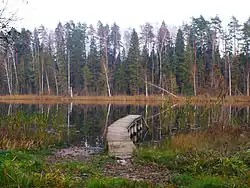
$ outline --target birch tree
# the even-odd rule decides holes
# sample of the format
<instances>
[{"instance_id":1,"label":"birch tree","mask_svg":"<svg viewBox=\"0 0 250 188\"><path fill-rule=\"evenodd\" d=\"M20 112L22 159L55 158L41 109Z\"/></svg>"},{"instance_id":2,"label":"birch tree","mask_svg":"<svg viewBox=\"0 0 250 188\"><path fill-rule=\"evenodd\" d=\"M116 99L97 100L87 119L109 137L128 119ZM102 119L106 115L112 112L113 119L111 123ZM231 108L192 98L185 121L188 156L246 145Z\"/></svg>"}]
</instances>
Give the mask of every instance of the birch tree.
<instances>
[{"instance_id":1,"label":"birch tree","mask_svg":"<svg viewBox=\"0 0 250 188\"><path fill-rule=\"evenodd\" d=\"M107 89L108 96L111 97L111 91L109 77L108 56L108 50L109 34L109 30L108 26L106 26L104 27L102 23L99 20L98 24L98 28L97 35L98 33L99 44L101 59L100 58L101 62L102 65L105 78L106 85Z\"/></svg>"}]
</instances>

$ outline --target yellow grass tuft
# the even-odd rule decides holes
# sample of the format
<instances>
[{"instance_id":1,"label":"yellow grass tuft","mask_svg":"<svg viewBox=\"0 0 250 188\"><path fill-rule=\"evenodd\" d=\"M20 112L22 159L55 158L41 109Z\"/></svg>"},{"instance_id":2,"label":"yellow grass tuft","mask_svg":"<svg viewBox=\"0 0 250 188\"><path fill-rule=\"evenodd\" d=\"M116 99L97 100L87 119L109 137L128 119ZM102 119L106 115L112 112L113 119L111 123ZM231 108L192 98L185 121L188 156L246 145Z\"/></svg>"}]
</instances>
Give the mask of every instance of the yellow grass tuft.
<instances>
[{"instance_id":1,"label":"yellow grass tuft","mask_svg":"<svg viewBox=\"0 0 250 188\"><path fill-rule=\"evenodd\" d=\"M250 135L242 129L240 128L229 127L231 126L226 127L219 125L215 125L203 131L196 132L185 134L179 134L171 138L171 147L174 148L186 151L191 150L202 150L217 149L221 151L222 152L229 151L240 145L243 145L247 143L250 137Z\"/></svg>"}]
</instances>

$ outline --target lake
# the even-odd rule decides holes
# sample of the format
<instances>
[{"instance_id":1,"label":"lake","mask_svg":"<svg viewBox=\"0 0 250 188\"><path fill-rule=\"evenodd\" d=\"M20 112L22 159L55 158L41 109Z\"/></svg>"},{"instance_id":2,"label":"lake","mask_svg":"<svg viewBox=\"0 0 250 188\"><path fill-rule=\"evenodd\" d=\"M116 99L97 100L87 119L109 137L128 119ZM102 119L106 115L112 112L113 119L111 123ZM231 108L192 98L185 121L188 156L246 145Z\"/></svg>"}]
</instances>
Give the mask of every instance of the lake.
<instances>
[{"instance_id":1,"label":"lake","mask_svg":"<svg viewBox=\"0 0 250 188\"><path fill-rule=\"evenodd\" d=\"M27 114L37 113L42 114L50 119L57 117L57 125L63 132L63 142L68 146L81 146L99 148L104 148L105 136L107 126L120 118L130 114L140 114L145 118L150 129L143 134L145 134L142 143L156 144L163 140L168 136L180 133L187 133L202 130L217 124L222 124L225 126L243 127L248 131L250 127L249 120L249 107L223 107L222 105L212 106L174 106L166 104L161 106L139 105L121 105L109 104L109 105L71 104L67 105L63 104L48 105L42 104L12 104L0 103L0 116L2 117L12 116L21 111ZM47 128L43 130L51 133L56 132L55 128ZM2 122L0 126L4 126Z\"/></svg>"}]
</instances>

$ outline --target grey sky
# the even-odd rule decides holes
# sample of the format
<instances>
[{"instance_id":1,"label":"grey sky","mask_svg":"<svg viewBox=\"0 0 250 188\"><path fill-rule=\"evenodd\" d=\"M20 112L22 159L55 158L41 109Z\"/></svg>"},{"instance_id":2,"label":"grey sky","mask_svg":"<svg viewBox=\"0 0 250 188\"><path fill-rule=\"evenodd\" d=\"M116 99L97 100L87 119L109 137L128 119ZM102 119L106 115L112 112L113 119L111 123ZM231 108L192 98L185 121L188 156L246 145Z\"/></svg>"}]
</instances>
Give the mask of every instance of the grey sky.
<instances>
[{"instance_id":1,"label":"grey sky","mask_svg":"<svg viewBox=\"0 0 250 188\"><path fill-rule=\"evenodd\" d=\"M20 0L9 0L10 10L14 10L19 7L18 16L24 19L18 23L18 27L25 27L32 30L42 24L47 28L54 29L59 21L65 22L71 20L85 22L89 25L91 23L95 25L99 19L104 23L111 23L115 22L123 28L134 27L138 28L138 26L148 21L154 24L159 23L164 19L167 24L179 26L184 22L189 21L191 16L198 16L201 14L208 18L217 14L223 21L225 26L229 22L229 18L233 15L239 19L241 23L246 21L250 15L249 8L250 10L250 0L239 0L235 1L229 0L209 0L205 1L197 0L148 0L28 0L29 4L22 4Z\"/></svg>"}]
</instances>

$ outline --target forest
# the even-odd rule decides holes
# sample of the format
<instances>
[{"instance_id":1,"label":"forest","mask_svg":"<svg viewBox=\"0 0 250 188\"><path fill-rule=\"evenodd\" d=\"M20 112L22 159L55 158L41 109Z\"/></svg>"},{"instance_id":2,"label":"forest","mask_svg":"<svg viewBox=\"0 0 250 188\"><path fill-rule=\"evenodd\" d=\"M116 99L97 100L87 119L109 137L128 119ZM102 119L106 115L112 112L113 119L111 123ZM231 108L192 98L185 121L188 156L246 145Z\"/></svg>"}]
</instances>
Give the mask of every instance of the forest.
<instances>
[{"instance_id":1,"label":"forest","mask_svg":"<svg viewBox=\"0 0 250 188\"><path fill-rule=\"evenodd\" d=\"M184 96L193 95L207 95L211 96L226 95L249 95L250 29L250 18L242 23L233 15L227 25L217 16L207 19L202 16L194 17L186 23L176 29L169 28L167 24L163 21L158 29L148 22L140 26L140 30L133 29L121 30L118 24L107 25L98 20L97 25L89 25L72 21L65 23L59 22L56 28L52 31L42 25L32 31L24 28L19 31L14 28L5 27L1 24L0 41L0 95L14 94L69 95L105 96L122 95L150 95L162 93L155 85L175 94Z\"/></svg>"}]
</instances>

